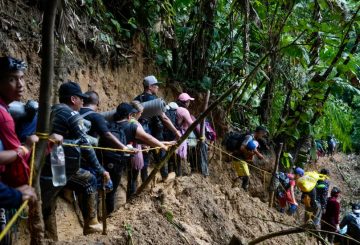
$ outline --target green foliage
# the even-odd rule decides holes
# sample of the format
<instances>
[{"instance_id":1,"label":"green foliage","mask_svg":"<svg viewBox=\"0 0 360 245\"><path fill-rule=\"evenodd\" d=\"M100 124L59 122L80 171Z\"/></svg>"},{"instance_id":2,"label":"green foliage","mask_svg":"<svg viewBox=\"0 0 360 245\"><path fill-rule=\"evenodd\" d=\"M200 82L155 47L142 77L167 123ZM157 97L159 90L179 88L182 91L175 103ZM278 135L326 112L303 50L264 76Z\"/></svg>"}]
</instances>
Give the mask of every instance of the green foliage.
<instances>
[{"instance_id":1,"label":"green foliage","mask_svg":"<svg viewBox=\"0 0 360 245\"><path fill-rule=\"evenodd\" d=\"M239 91L235 91L223 104L229 122L244 128L252 128L257 124L264 124L268 126L275 139L285 141L288 147L295 147L304 135L320 137L329 134L334 134L342 143L344 149L350 149L356 140L355 136L349 138L350 132L357 136L360 131L352 125L355 117L353 103L359 92L350 81L360 76L360 52L351 53L360 32L360 16L357 12L360 3L356 0L312 1L303 0L293 1L249 1L250 9L248 23L246 20L244 0L221 0L211 1L188 0L142 1L138 0L121 2L113 0L86 0L86 13L100 29L92 41L114 46L122 38L130 38L139 32L146 49L146 55L154 61L162 76L171 81L178 81L188 90L198 92L210 89L214 96L218 96L235 82L243 81L252 69L262 60L255 75L244 84ZM285 99L291 89L289 104L285 103ZM245 28L249 24L249 30L245 34ZM327 101L329 91L331 100ZM323 128L331 124L331 128Z\"/></svg>"},{"instance_id":2,"label":"green foliage","mask_svg":"<svg viewBox=\"0 0 360 245\"><path fill-rule=\"evenodd\" d=\"M340 141L343 151L347 151L352 149L351 131L353 131L353 126L355 119L353 115L353 110L347 105L342 101L331 98L325 105L323 115L318 121L315 127L315 138L319 139L324 138L330 135L334 135L336 139Z\"/></svg>"}]
</instances>

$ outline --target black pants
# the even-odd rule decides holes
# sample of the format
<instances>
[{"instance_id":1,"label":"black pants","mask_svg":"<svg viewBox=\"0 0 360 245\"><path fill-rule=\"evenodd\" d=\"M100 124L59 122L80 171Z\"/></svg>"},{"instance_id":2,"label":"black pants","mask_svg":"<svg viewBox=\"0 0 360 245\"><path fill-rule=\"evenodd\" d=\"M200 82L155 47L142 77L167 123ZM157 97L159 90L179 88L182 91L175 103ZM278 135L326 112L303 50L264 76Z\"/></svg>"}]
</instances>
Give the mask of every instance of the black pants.
<instances>
[{"instance_id":1,"label":"black pants","mask_svg":"<svg viewBox=\"0 0 360 245\"><path fill-rule=\"evenodd\" d=\"M107 213L109 214L114 211L115 205L116 192L121 180L121 176L124 171L129 164L130 162L130 158L126 159L124 159L112 161L111 159L104 159L104 166L105 168L109 173L113 183L113 190L110 192L106 194L106 205Z\"/></svg>"}]
</instances>

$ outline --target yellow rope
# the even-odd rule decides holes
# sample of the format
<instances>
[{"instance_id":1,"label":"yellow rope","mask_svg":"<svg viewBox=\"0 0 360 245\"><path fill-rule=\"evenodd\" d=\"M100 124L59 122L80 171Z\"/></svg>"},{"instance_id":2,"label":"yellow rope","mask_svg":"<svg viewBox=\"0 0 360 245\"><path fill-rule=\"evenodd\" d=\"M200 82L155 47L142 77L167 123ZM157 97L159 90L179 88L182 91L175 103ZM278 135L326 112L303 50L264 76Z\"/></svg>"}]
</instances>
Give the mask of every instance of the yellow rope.
<instances>
[{"instance_id":1,"label":"yellow rope","mask_svg":"<svg viewBox=\"0 0 360 245\"><path fill-rule=\"evenodd\" d=\"M122 152L133 153L134 151L132 150L112 148L104 147L95 146L85 145L81 145L68 143L64 143L61 145L75 147L85 148L89 148L103 150L118 152ZM148 152L146 151L161 149L161 147L154 147L152 148L148 148L140 150L137 151L139 152Z\"/></svg>"},{"instance_id":2,"label":"yellow rope","mask_svg":"<svg viewBox=\"0 0 360 245\"><path fill-rule=\"evenodd\" d=\"M241 161L243 159L238 158L231 154L221 149L221 148L214 145L209 144L209 146L213 147L213 148L217 149L221 152L237 160ZM248 165L265 173L266 174L272 175L272 173L266 170L262 169L258 167L253 164L247 162Z\"/></svg>"},{"instance_id":3,"label":"yellow rope","mask_svg":"<svg viewBox=\"0 0 360 245\"><path fill-rule=\"evenodd\" d=\"M4 229L0 234L0 241L2 240L9 231L18 218L21 214L21 212L25 209L28 204L28 200L26 200L20 207L7 224ZM32 147L31 159L30 166L30 170L29 183L30 187L32 185L33 177L34 166L35 158L35 142Z\"/></svg>"}]
</instances>

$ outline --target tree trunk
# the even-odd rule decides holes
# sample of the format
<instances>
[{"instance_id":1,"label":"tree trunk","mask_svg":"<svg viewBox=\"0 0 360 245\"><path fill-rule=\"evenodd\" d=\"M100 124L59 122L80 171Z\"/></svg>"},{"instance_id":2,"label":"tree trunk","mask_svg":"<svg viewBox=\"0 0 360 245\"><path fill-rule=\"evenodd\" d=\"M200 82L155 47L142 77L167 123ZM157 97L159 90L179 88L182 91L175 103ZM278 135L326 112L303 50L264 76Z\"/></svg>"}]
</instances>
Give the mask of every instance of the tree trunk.
<instances>
[{"instance_id":1,"label":"tree trunk","mask_svg":"<svg viewBox=\"0 0 360 245\"><path fill-rule=\"evenodd\" d=\"M58 0L54 0L52 1L46 1L46 5L44 16L42 31L42 45L43 49L42 56L42 65L40 89L39 104L39 110L37 132L44 134L48 134L50 129L49 125L52 90L52 85L54 73L54 30L56 13L57 7L60 1ZM45 156L45 152L47 145L47 141L46 137L40 137L40 142L36 145L35 158L34 181L33 185L38 196L39 201L30 206L29 217L31 240L31 244L42 244L44 236L44 227L42 213L40 182L40 176Z\"/></svg>"}]
</instances>

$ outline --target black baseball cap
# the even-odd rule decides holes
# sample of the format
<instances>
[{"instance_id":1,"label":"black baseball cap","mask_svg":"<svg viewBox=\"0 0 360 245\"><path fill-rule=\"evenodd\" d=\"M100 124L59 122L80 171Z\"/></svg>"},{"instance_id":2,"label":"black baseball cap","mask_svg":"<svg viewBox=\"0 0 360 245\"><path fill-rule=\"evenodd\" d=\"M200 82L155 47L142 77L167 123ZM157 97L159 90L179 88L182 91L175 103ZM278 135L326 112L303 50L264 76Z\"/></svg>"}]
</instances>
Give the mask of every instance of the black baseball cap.
<instances>
[{"instance_id":1,"label":"black baseball cap","mask_svg":"<svg viewBox=\"0 0 360 245\"><path fill-rule=\"evenodd\" d=\"M255 132L264 132L269 133L268 129L266 127L262 126L257 126L255 130Z\"/></svg>"},{"instance_id":2,"label":"black baseball cap","mask_svg":"<svg viewBox=\"0 0 360 245\"><path fill-rule=\"evenodd\" d=\"M138 110L128 103L123 103L119 104L119 105L116 110L116 113L118 117L123 118L128 116L132 113L136 113L139 112Z\"/></svg>"},{"instance_id":3,"label":"black baseball cap","mask_svg":"<svg viewBox=\"0 0 360 245\"><path fill-rule=\"evenodd\" d=\"M90 97L86 94L82 93L80 86L76 83L72 81L68 81L68 82L61 84L61 85L59 89L59 97L62 98L66 98L72 96L77 96L84 99Z\"/></svg>"},{"instance_id":4,"label":"black baseball cap","mask_svg":"<svg viewBox=\"0 0 360 245\"><path fill-rule=\"evenodd\" d=\"M4 73L13 72L21 70L22 71L26 70L27 66L27 65L24 61L20 60L10 57L4 56L6 57L0 57L0 74Z\"/></svg>"}]
</instances>

